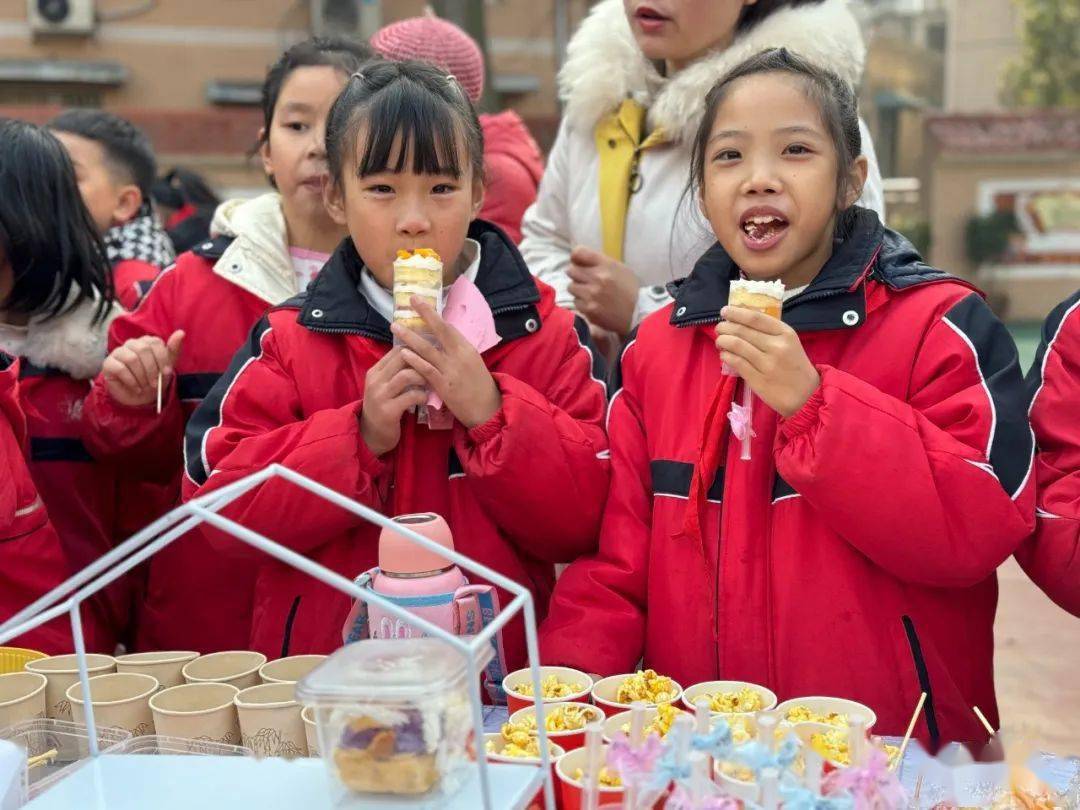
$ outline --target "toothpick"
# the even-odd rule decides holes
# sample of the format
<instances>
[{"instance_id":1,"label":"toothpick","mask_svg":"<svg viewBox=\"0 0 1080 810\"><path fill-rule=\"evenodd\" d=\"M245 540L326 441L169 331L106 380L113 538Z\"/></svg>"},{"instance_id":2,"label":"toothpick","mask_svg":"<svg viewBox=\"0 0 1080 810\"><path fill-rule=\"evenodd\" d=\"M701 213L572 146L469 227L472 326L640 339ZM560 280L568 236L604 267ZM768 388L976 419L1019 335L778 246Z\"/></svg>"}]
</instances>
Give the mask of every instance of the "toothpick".
<instances>
[{"instance_id":1,"label":"toothpick","mask_svg":"<svg viewBox=\"0 0 1080 810\"><path fill-rule=\"evenodd\" d=\"M33 768L45 765L55 759L58 755L58 749L54 748L40 755L32 757L27 760L27 768Z\"/></svg>"},{"instance_id":2,"label":"toothpick","mask_svg":"<svg viewBox=\"0 0 1080 810\"><path fill-rule=\"evenodd\" d=\"M973 710L976 715L986 730L990 737L994 737L997 733L981 711L978 706L973 706Z\"/></svg>"},{"instance_id":3,"label":"toothpick","mask_svg":"<svg viewBox=\"0 0 1080 810\"><path fill-rule=\"evenodd\" d=\"M163 379L163 374L159 372L157 379L156 412L159 416L162 412Z\"/></svg>"},{"instance_id":4,"label":"toothpick","mask_svg":"<svg viewBox=\"0 0 1080 810\"><path fill-rule=\"evenodd\" d=\"M921 791L923 783L923 775L921 772L917 778L916 784L914 790L913 797L913 802L915 810L919 810L921 806Z\"/></svg>"},{"instance_id":5,"label":"toothpick","mask_svg":"<svg viewBox=\"0 0 1080 810\"><path fill-rule=\"evenodd\" d=\"M900 765L904 757L916 724L928 697L927 693L923 692L918 702L900 747L896 759L889 770L896 770Z\"/></svg>"}]
</instances>

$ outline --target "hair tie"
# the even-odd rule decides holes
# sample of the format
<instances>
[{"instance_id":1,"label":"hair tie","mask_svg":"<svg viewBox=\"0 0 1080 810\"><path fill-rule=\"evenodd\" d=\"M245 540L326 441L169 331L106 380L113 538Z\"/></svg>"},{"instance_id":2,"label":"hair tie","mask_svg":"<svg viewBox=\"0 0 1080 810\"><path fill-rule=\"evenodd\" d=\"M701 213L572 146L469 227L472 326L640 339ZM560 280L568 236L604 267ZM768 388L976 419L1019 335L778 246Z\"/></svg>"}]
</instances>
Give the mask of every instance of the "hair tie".
<instances>
[{"instance_id":1,"label":"hair tie","mask_svg":"<svg viewBox=\"0 0 1080 810\"><path fill-rule=\"evenodd\" d=\"M351 74L350 79L358 79L362 84L365 79L363 72L358 71Z\"/></svg>"}]
</instances>

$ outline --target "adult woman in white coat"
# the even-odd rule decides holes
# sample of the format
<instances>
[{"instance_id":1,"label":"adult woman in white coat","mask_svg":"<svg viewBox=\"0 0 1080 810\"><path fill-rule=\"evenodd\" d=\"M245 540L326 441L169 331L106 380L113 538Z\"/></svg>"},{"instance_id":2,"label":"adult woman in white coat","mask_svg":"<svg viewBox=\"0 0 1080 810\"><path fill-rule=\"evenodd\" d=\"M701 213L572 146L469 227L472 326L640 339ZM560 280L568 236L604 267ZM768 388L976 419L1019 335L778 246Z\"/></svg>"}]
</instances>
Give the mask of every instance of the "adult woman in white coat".
<instances>
[{"instance_id":1,"label":"adult woman in white coat","mask_svg":"<svg viewBox=\"0 0 1080 810\"><path fill-rule=\"evenodd\" d=\"M664 285L686 274L713 240L692 199L684 195L692 134L697 129L707 91L729 69L757 51L783 46L857 84L864 66L865 49L857 23L845 0L600 0L572 38L558 83L566 109L536 202L525 214L521 250L532 272L556 289L558 302L589 319L594 335L610 345L612 334L622 340L644 316L670 302ZM870 172L860 204L883 214L881 179L870 136L864 125L862 135Z\"/></svg>"}]
</instances>

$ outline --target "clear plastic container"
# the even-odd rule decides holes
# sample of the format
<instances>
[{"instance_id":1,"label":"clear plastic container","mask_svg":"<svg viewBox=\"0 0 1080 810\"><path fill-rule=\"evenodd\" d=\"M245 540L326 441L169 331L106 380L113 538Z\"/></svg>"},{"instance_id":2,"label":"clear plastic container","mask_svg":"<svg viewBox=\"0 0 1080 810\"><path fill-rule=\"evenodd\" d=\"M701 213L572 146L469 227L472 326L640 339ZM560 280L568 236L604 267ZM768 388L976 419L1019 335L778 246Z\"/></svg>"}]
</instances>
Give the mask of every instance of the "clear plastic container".
<instances>
[{"instance_id":1,"label":"clear plastic container","mask_svg":"<svg viewBox=\"0 0 1080 810\"><path fill-rule=\"evenodd\" d=\"M221 756L242 756L253 757L254 753L250 748L207 740L191 739L161 735L145 735L128 740L108 753L113 754L138 755L198 755Z\"/></svg>"},{"instance_id":2,"label":"clear plastic container","mask_svg":"<svg viewBox=\"0 0 1080 810\"><path fill-rule=\"evenodd\" d=\"M321 756L345 792L357 796L377 796L384 801L400 798L403 803L440 803L459 789L475 754L465 656L443 642L430 638L389 640L364 639L341 648L297 685L296 696L302 704L314 706ZM490 659L491 648L486 646L476 663L479 673Z\"/></svg>"},{"instance_id":3,"label":"clear plastic container","mask_svg":"<svg viewBox=\"0 0 1080 810\"><path fill-rule=\"evenodd\" d=\"M78 768L90 756L87 727L82 724L50 719L29 720L1 730L0 739L10 740L26 750L28 758L41 757L40 764L28 769L29 795L32 799ZM97 732L99 753L115 753L118 746L131 739L132 733L118 728L99 728Z\"/></svg>"}]
</instances>

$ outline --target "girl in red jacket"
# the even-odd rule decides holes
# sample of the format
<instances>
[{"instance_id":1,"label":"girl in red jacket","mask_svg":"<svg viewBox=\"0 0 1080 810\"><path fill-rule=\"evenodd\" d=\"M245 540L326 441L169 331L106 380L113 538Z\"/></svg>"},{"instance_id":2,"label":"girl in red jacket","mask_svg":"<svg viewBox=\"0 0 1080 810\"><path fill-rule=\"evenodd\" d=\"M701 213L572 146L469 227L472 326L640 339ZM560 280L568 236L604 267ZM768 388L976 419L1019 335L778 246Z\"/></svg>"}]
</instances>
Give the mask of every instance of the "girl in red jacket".
<instances>
[{"instance_id":1,"label":"girl in red jacket","mask_svg":"<svg viewBox=\"0 0 1080 810\"><path fill-rule=\"evenodd\" d=\"M594 371L585 323L554 305L552 290L533 279L513 244L501 230L474 218L483 198L483 144L476 114L455 79L428 64L372 63L352 77L330 113L326 141L331 177L327 207L349 233L306 294L269 311L189 423L186 438L189 474L203 494L278 462L389 515L430 510L446 517L459 550L531 588L541 610L552 592L555 564L570 561L594 545L607 485L606 442L602 425L606 391ZM225 511L226 515L352 578L376 564L378 528L281 481L270 481ZM327 653L340 645L348 597L258 552L250 552L258 573L251 647L269 654ZM489 308L499 340L483 353L432 309L413 299L440 347L394 324L393 265L398 249L433 248L443 258L444 284L472 290L480 313ZM438 394L447 409L447 430L419 424L412 410L427 400L426 387ZM510 667L524 662L524 635L518 621L510 624L503 640ZM226 539L221 552L250 550Z\"/></svg>"},{"instance_id":2,"label":"girl in red jacket","mask_svg":"<svg viewBox=\"0 0 1080 810\"><path fill-rule=\"evenodd\" d=\"M673 285L674 303L645 320L621 357L621 386L610 403L611 483L598 554L571 565L558 584L540 642L545 660L608 675L631 670L640 661L686 685L713 679L740 679L767 685L783 698L825 694L860 700L878 712L877 733L901 735L922 691L930 695L917 730L923 740L984 737L972 705L996 718L992 668L997 566L1012 553L1033 526L1032 445L1016 351L1008 333L972 287L924 264L906 240L883 227L873 212L852 207L865 177L855 99L843 81L780 49L751 58L712 89L694 153L693 188L718 240L687 278ZM782 319L726 305L730 280L740 277L782 281L787 289ZM729 439L730 405L742 402L744 384L754 395L750 460L741 460L741 441Z\"/></svg>"},{"instance_id":3,"label":"girl in red jacket","mask_svg":"<svg viewBox=\"0 0 1080 810\"><path fill-rule=\"evenodd\" d=\"M253 199L223 202L214 216L211 239L183 256L159 277L136 310L116 320L109 332L110 355L87 403L87 442L95 451L117 459L147 480L169 487L167 502L160 505L159 514L178 501L183 465L182 452L184 423L216 381L251 328L268 307L283 302L304 288L345 233L327 214L321 195L327 178L324 132L327 112L348 78L370 55L368 47L338 39L316 38L289 48L268 72L263 87L264 127L260 133L259 156L275 191ZM206 562L213 555L202 536L193 532L152 558L137 621L137 647L144 649L189 649L207 652L244 646L250 629L253 576L244 566ZM162 408L157 409L158 377L163 379Z\"/></svg>"},{"instance_id":4,"label":"girl in red jacket","mask_svg":"<svg viewBox=\"0 0 1080 810\"><path fill-rule=\"evenodd\" d=\"M117 469L91 455L80 439L82 404L105 356L105 330L119 310L111 301L110 271L104 247L80 195L72 165L62 145L48 131L22 121L0 121L0 302L0 351L18 359L19 386L13 386L14 366L7 371L0 423L5 496L10 510L0 518L14 544L0 543L0 592L4 592L3 619L107 552L115 543L122 491ZM112 653L128 621L130 594L123 580L89 603L83 614L88 650ZM70 651L70 632L62 631L40 641L51 652ZM24 444L28 453L25 461L18 452Z\"/></svg>"},{"instance_id":5,"label":"girl in red jacket","mask_svg":"<svg viewBox=\"0 0 1080 810\"><path fill-rule=\"evenodd\" d=\"M1042 341L1026 382L1031 399L1029 414L1038 445L1036 472L1038 495L1036 533L1015 555L1028 574L1057 604L1075 615L1080 616L1080 421L1076 418L1080 409L1080 290L1052 311L1044 326Z\"/></svg>"}]
</instances>

